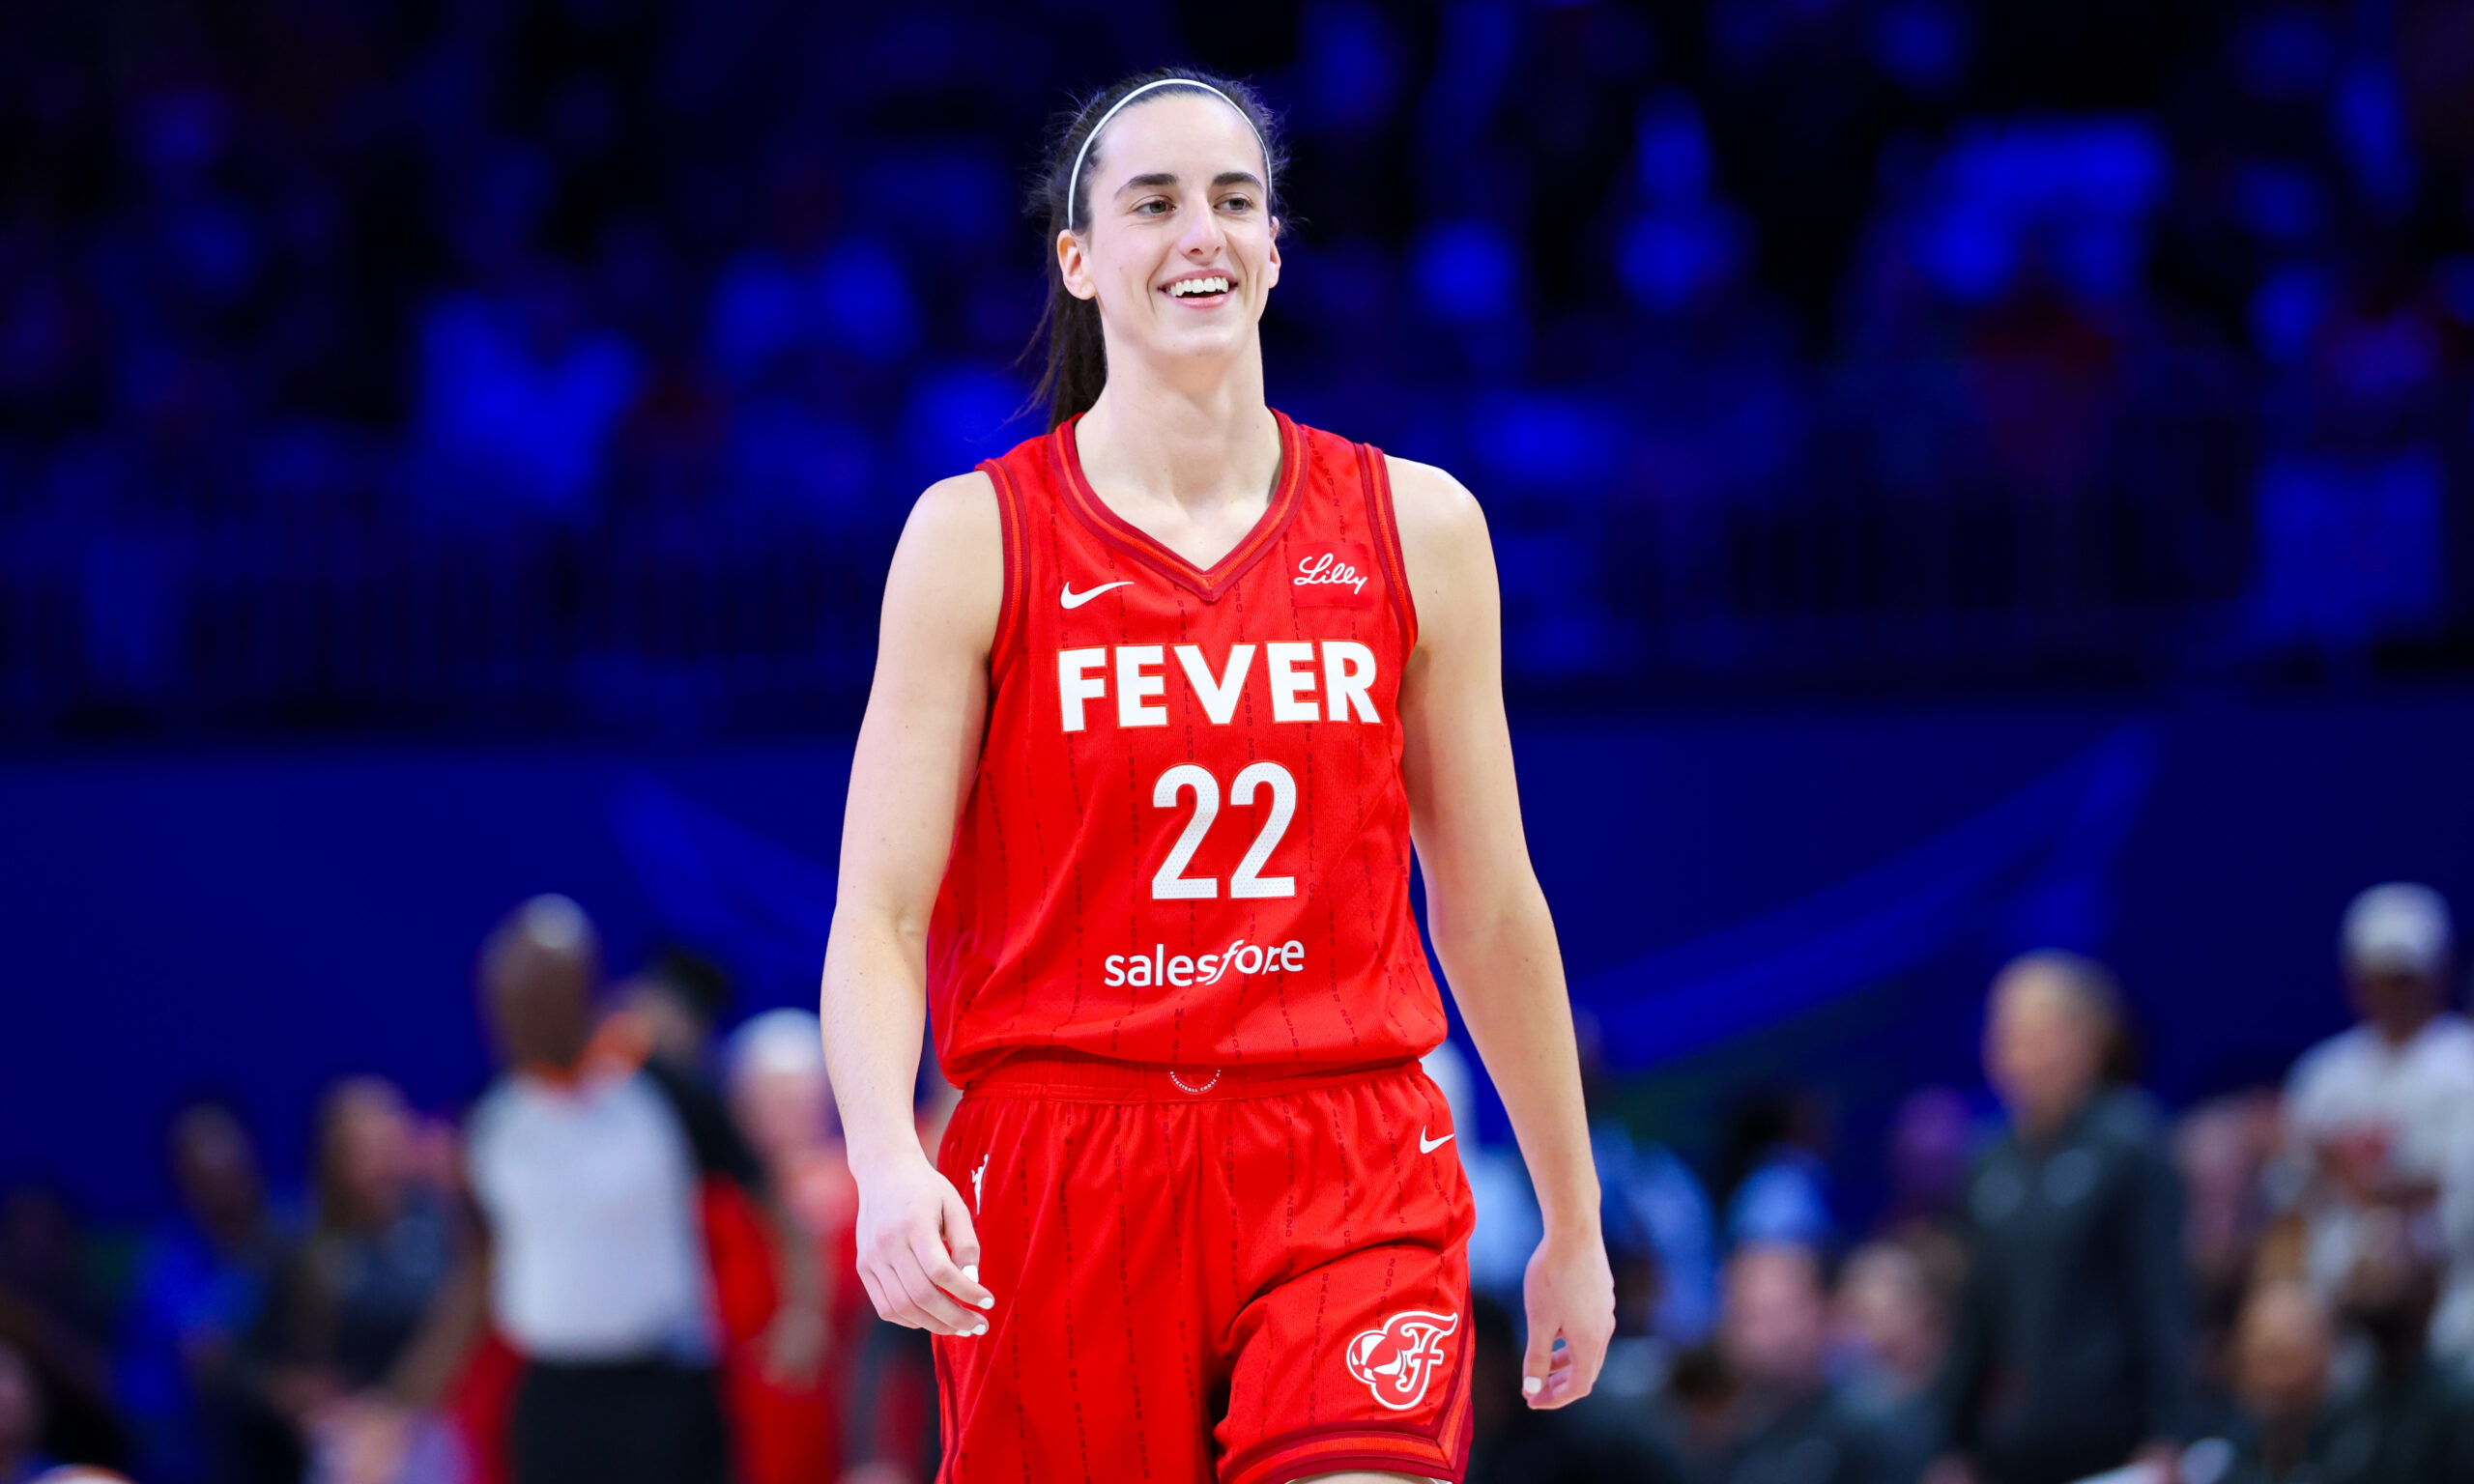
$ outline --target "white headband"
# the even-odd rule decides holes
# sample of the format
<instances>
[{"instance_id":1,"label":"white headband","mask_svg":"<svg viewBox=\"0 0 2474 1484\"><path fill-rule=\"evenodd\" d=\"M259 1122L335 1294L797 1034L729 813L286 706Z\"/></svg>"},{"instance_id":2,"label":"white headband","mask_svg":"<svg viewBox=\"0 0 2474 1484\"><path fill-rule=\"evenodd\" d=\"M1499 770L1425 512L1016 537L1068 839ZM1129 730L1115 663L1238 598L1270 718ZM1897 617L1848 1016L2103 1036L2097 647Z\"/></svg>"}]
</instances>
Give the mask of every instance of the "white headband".
<instances>
[{"instance_id":1,"label":"white headband","mask_svg":"<svg viewBox=\"0 0 2474 1484\"><path fill-rule=\"evenodd\" d=\"M1254 133L1268 172L1271 168L1268 147L1251 115L1227 95L1206 83L1181 78L1164 78L1134 89L1110 107L1089 130L1078 151L1069 178L1066 228L1072 231L1072 216L1079 201L1079 176L1093 142L1119 111L1143 95L1162 88L1184 87L1202 91L1220 99L1239 114ZM1266 195L1270 189L1270 183L1266 181Z\"/></svg>"}]
</instances>

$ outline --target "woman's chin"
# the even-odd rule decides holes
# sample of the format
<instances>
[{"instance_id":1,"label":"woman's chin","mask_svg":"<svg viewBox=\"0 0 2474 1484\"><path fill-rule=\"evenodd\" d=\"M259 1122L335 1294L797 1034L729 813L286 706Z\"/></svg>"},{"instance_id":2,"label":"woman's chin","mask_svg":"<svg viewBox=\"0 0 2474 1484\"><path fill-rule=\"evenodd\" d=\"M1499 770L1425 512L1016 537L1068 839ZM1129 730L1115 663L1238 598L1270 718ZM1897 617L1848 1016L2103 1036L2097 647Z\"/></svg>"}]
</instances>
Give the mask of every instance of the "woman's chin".
<instances>
[{"instance_id":1,"label":"woman's chin","mask_svg":"<svg viewBox=\"0 0 2474 1484\"><path fill-rule=\"evenodd\" d=\"M1241 355L1251 346L1253 336L1252 324L1232 314L1205 323L1167 327L1153 342L1153 352L1164 359L1187 360L1227 358Z\"/></svg>"}]
</instances>

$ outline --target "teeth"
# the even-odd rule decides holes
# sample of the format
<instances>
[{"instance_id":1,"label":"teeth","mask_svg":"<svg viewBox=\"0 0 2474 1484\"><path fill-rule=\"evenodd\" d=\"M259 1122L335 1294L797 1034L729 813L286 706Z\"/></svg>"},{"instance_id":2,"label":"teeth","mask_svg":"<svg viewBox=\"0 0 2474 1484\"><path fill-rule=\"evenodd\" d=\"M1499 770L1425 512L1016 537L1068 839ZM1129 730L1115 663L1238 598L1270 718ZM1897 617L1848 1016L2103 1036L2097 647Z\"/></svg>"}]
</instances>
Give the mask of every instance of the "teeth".
<instances>
[{"instance_id":1,"label":"teeth","mask_svg":"<svg viewBox=\"0 0 2474 1484\"><path fill-rule=\"evenodd\" d=\"M1182 281L1171 286L1170 293L1175 297L1192 297L1202 295L1228 292L1230 285L1225 277L1206 277Z\"/></svg>"}]
</instances>

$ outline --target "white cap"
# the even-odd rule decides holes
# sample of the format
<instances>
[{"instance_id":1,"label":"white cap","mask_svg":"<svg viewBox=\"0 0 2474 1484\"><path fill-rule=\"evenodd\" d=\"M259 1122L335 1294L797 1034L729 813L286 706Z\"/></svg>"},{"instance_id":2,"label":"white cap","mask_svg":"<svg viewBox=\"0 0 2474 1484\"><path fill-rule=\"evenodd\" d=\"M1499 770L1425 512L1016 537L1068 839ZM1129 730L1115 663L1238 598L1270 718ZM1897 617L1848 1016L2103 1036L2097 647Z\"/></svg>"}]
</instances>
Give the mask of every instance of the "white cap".
<instances>
[{"instance_id":1,"label":"white cap","mask_svg":"<svg viewBox=\"0 0 2474 1484\"><path fill-rule=\"evenodd\" d=\"M2354 969L2434 975L2444 972L2454 936L2448 907L2436 892L2421 884L2399 882L2374 886L2356 897L2344 919L2343 945L2345 962Z\"/></svg>"},{"instance_id":2,"label":"white cap","mask_svg":"<svg viewBox=\"0 0 2474 1484\"><path fill-rule=\"evenodd\" d=\"M730 1039L727 1060L734 1083L755 1074L787 1073L822 1076L825 1070L820 1019L813 1012L783 1007L751 1017Z\"/></svg>"}]
</instances>

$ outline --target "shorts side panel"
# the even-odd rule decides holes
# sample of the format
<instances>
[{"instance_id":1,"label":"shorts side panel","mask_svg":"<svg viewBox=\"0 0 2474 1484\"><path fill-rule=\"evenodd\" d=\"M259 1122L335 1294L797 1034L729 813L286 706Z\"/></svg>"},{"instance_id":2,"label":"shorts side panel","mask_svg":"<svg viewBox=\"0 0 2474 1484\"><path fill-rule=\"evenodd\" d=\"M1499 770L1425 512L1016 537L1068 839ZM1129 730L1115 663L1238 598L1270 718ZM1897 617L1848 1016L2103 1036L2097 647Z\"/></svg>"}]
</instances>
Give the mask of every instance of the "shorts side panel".
<instances>
[{"instance_id":1,"label":"shorts side panel","mask_svg":"<svg viewBox=\"0 0 2474 1484\"><path fill-rule=\"evenodd\" d=\"M980 1278L996 1298L986 1336L935 1340L946 1426L944 1479L949 1484L1024 1484L1101 1479L1202 1484L1211 1477L1208 1440L1212 1325L1194 1239L1195 1119L1201 1109L966 1098L948 1126L938 1166L970 1205L981 1246Z\"/></svg>"},{"instance_id":2,"label":"shorts side panel","mask_svg":"<svg viewBox=\"0 0 2474 1484\"><path fill-rule=\"evenodd\" d=\"M1363 1467L1455 1480L1465 1469L1469 1424L1467 1240L1475 1217L1446 1102L1424 1073L1412 1068L1396 1074L1232 1106L1239 1122L1239 1204L1259 1214L1244 1237L1252 1293L1236 1317L1228 1407L1215 1429L1222 1484L1275 1484L1323 1471Z\"/></svg>"}]
</instances>

